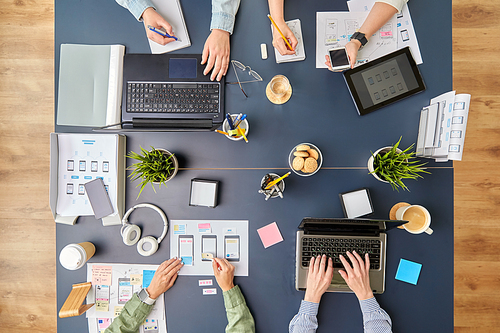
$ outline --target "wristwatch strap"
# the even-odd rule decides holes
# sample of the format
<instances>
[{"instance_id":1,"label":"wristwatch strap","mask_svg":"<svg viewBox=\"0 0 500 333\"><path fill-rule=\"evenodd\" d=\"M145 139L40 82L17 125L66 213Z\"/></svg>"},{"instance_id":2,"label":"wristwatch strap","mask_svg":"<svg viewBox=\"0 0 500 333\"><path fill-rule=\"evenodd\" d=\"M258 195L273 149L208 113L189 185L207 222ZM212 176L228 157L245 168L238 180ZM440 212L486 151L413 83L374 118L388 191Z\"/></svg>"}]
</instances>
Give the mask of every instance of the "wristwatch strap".
<instances>
[{"instance_id":1,"label":"wristwatch strap","mask_svg":"<svg viewBox=\"0 0 500 333\"><path fill-rule=\"evenodd\" d=\"M144 303L149 305L153 305L155 303L156 299L154 299L150 298L148 293L146 289L144 287L142 290L137 293L139 294L137 294L140 300Z\"/></svg>"},{"instance_id":2,"label":"wristwatch strap","mask_svg":"<svg viewBox=\"0 0 500 333\"><path fill-rule=\"evenodd\" d=\"M360 50L368 41L367 38L366 38L364 33L359 32L355 32L351 37L350 40L354 39L358 40L361 44Z\"/></svg>"}]
</instances>

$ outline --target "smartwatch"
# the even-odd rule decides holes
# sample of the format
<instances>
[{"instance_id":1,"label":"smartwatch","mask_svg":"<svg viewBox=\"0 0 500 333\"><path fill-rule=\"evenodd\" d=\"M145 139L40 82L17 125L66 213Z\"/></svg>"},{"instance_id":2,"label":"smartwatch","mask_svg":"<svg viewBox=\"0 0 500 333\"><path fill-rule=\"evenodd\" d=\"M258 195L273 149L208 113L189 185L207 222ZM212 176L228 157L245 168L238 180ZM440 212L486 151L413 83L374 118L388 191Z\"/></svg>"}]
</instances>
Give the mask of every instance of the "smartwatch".
<instances>
[{"instance_id":1,"label":"smartwatch","mask_svg":"<svg viewBox=\"0 0 500 333\"><path fill-rule=\"evenodd\" d=\"M140 300L144 303L148 305L152 305L155 303L156 299L154 299L150 298L148 293L145 287L139 292L137 294Z\"/></svg>"},{"instance_id":2,"label":"smartwatch","mask_svg":"<svg viewBox=\"0 0 500 333\"><path fill-rule=\"evenodd\" d=\"M354 39L358 40L361 44L360 50L368 41L366 38L364 33L359 32L355 32L351 37L350 40Z\"/></svg>"}]
</instances>

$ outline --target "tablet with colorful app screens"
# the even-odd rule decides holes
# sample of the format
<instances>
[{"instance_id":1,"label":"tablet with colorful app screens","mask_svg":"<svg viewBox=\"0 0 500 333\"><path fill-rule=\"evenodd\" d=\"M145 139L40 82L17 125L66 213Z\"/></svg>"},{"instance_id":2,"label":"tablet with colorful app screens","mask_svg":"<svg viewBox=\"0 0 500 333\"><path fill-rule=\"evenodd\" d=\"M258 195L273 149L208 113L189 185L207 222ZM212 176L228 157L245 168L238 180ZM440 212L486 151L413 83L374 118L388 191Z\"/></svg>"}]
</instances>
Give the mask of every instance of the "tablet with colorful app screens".
<instances>
[{"instance_id":1,"label":"tablet with colorful app screens","mask_svg":"<svg viewBox=\"0 0 500 333\"><path fill-rule=\"evenodd\" d=\"M409 47L401 49L384 56L343 72L344 77L359 114L364 115L419 92L424 91L425 87L423 80Z\"/></svg>"}]
</instances>

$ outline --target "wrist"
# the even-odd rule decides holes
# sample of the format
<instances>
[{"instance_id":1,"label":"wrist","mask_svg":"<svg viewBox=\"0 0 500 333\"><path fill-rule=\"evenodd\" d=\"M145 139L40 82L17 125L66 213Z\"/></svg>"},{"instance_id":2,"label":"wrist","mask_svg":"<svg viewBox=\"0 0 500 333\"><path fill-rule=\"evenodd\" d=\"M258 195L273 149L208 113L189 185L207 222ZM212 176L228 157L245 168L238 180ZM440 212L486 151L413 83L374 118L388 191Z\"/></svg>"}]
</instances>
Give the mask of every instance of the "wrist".
<instances>
[{"instance_id":1,"label":"wrist","mask_svg":"<svg viewBox=\"0 0 500 333\"><path fill-rule=\"evenodd\" d=\"M220 34L229 36L230 35L228 31L220 29L212 29L212 33Z\"/></svg>"},{"instance_id":2,"label":"wrist","mask_svg":"<svg viewBox=\"0 0 500 333\"><path fill-rule=\"evenodd\" d=\"M149 7L145 9L141 16L141 20L142 19L144 20L146 16L150 15L153 12L155 12L155 9L153 7Z\"/></svg>"},{"instance_id":3,"label":"wrist","mask_svg":"<svg viewBox=\"0 0 500 333\"><path fill-rule=\"evenodd\" d=\"M320 303L320 302L322 295L323 294L319 294L309 293L308 294L307 289L304 297L304 301L315 303Z\"/></svg>"},{"instance_id":4,"label":"wrist","mask_svg":"<svg viewBox=\"0 0 500 333\"><path fill-rule=\"evenodd\" d=\"M148 287L146 288L145 288L148 294L151 299L156 299L162 294L157 292L156 292L149 287Z\"/></svg>"},{"instance_id":5,"label":"wrist","mask_svg":"<svg viewBox=\"0 0 500 333\"><path fill-rule=\"evenodd\" d=\"M233 287L234 289L234 284L232 283L227 285L221 286L221 288L223 291L223 292L231 290Z\"/></svg>"},{"instance_id":6,"label":"wrist","mask_svg":"<svg viewBox=\"0 0 500 333\"><path fill-rule=\"evenodd\" d=\"M356 294L357 297L360 301L372 298L374 297L373 293L370 289L370 291L366 291L362 293L358 294Z\"/></svg>"}]
</instances>

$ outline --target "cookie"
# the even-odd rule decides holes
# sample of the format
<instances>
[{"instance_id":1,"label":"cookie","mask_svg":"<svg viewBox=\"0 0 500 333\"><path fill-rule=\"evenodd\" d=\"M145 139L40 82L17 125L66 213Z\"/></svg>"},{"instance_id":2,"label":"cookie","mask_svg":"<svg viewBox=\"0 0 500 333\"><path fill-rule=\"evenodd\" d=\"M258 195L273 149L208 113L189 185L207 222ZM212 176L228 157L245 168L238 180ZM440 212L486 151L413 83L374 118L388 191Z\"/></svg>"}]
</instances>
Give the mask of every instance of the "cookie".
<instances>
[{"instance_id":1,"label":"cookie","mask_svg":"<svg viewBox=\"0 0 500 333\"><path fill-rule=\"evenodd\" d=\"M302 144L300 146L299 144L296 148L296 151L306 151L310 149L310 147L308 145Z\"/></svg>"},{"instance_id":2,"label":"cookie","mask_svg":"<svg viewBox=\"0 0 500 333\"><path fill-rule=\"evenodd\" d=\"M307 150L308 153L310 157L314 158L316 161L319 157L319 154L317 150L310 148L312 149Z\"/></svg>"},{"instance_id":3,"label":"cookie","mask_svg":"<svg viewBox=\"0 0 500 333\"><path fill-rule=\"evenodd\" d=\"M304 164L304 168L306 171L306 173L310 173L314 172L317 168L318 165L316 159L315 159L312 157L308 157L307 159L306 157Z\"/></svg>"},{"instance_id":4,"label":"cookie","mask_svg":"<svg viewBox=\"0 0 500 333\"><path fill-rule=\"evenodd\" d=\"M292 163L292 166L294 170L301 170L304 166L304 162L305 162L304 158L300 157L296 156L298 157L295 157Z\"/></svg>"},{"instance_id":5,"label":"cookie","mask_svg":"<svg viewBox=\"0 0 500 333\"><path fill-rule=\"evenodd\" d=\"M301 157L305 158L310 156L308 152L304 151L297 151L292 154L295 156Z\"/></svg>"},{"instance_id":6,"label":"cookie","mask_svg":"<svg viewBox=\"0 0 500 333\"><path fill-rule=\"evenodd\" d=\"M304 173L308 173L303 167L300 171Z\"/></svg>"}]
</instances>

